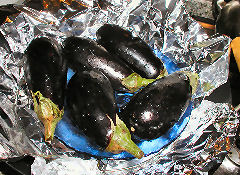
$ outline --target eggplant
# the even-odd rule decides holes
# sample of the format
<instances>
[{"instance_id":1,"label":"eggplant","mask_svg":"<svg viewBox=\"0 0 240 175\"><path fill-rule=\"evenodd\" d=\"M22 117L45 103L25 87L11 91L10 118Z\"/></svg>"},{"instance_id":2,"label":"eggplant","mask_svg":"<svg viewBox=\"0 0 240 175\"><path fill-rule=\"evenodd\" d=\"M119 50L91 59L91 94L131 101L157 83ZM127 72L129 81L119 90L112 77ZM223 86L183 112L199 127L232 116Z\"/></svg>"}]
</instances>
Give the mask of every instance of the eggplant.
<instances>
[{"instance_id":1,"label":"eggplant","mask_svg":"<svg viewBox=\"0 0 240 175\"><path fill-rule=\"evenodd\" d=\"M125 124L118 118L117 113L117 109L113 93L113 90L109 81L106 76L97 70L92 69L90 70L84 70L80 72L75 73L69 82L67 87L66 102L66 108L69 112L68 117L73 124L79 129L93 142L102 150L114 153L118 153L124 151L126 151L138 158L142 158L143 153L131 139L131 135Z\"/></svg>"},{"instance_id":2,"label":"eggplant","mask_svg":"<svg viewBox=\"0 0 240 175\"><path fill-rule=\"evenodd\" d=\"M39 119L41 120L44 125L45 129L45 141L50 143L53 138L55 129L57 124L62 118L64 111L64 100L67 78L67 66L65 61L62 56L62 49L60 45L55 41L46 37L40 37L31 41L27 48L25 52L26 61L25 68L26 81L31 92L34 103L34 110L37 114Z\"/></svg>"},{"instance_id":3,"label":"eggplant","mask_svg":"<svg viewBox=\"0 0 240 175\"><path fill-rule=\"evenodd\" d=\"M64 43L64 48L63 53L64 57L68 62L68 66L76 72L80 71L85 68L93 68L98 70L105 74L111 82L114 90L121 91L128 91L132 92L138 90L140 87L145 86L149 83L154 81L154 79L147 79L143 78L134 72L124 62L109 54L102 46L98 45L96 41L89 39L77 37L72 36L67 38Z\"/></svg>"},{"instance_id":4,"label":"eggplant","mask_svg":"<svg viewBox=\"0 0 240 175\"><path fill-rule=\"evenodd\" d=\"M165 69L163 64L161 60L156 56L152 50L148 45L148 44L138 37L133 37L129 31L123 29L119 26L111 24L105 24L99 28L96 33L97 37L97 42L108 50L112 54L116 56L123 61L128 64L130 68L144 78L151 79L155 79L159 76L165 73Z\"/></svg>"},{"instance_id":5,"label":"eggplant","mask_svg":"<svg viewBox=\"0 0 240 175\"><path fill-rule=\"evenodd\" d=\"M124 108L120 111L119 118L124 122L131 132L133 134L141 139L149 140L157 138L164 134L178 121L179 117L183 114L190 102L192 94L192 88L189 77L183 73L177 72L157 80L147 86L137 93Z\"/></svg>"},{"instance_id":6,"label":"eggplant","mask_svg":"<svg viewBox=\"0 0 240 175\"><path fill-rule=\"evenodd\" d=\"M216 21L216 33L228 35L231 39L233 39L240 36L240 1L238 0L231 0L231 1L226 3L226 5L222 7Z\"/></svg>"},{"instance_id":7,"label":"eggplant","mask_svg":"<svg viewBox=\"0 0 240 175\"><path fill-rule=\"evenodd\" d=\"M99 28L96 33L97 37L97 42L105 48L111 53L113 53L115 52L118 45L120 43L128 41L131 41L133 37L131 32L120 27L120 26L112 24L105 24Z\"/></svg>"}]
</instances>

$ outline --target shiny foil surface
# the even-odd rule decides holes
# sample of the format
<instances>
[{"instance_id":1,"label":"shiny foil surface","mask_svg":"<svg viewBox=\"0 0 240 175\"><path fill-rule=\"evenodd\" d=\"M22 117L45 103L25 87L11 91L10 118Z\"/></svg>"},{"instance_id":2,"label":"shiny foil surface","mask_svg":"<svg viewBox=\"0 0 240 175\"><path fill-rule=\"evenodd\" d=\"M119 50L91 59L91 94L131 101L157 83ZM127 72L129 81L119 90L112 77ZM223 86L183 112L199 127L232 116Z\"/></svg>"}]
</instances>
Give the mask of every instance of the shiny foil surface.
<instances>
[{"instance_id":1,"label":"shiny foil surface","mask_svg":"<svg viewBox=\"0 0 240 175\"><path fill-rule=\"evenodd\" d=\"M0 26L0 30L11 48L0 45L0 62L0 105L1 109L0 126L1 131L0 138L0 158L4 159L27 155L36 157L32 167L32 174L55 174L59 171L68 174L86 174L90 172L97 174L154 174L158 173L171 174L177 173L182 174L205 174L215 165L223 160L233 144L239 121L238 115L229 104L211 102L203 99L226 82L228 77L228 46L230 42L229 38L218 35L209 37L198 23L188 15L181 0L131 0L101 1L84 0L75 2L79 5L63 2L60 9L56 7L51 12L47 9L39 11L23 5L14 6L21 12L14 17L12 22L7 22ZM38 119L34 111L29 109L32 102L24 76L24 52L30 42L35 38L41 36L47 36L55 39L60 43L67 37L72 35L96 39L96 30L105 23L117 24L131 31L134 36L139 36L144 40L155 50L159 51L173 61L180 70L186 70L198 73L200 82L196 92L192 98L193 104L193 109L186 127L178 138L157 153L152 154L141 159L122 160L106 159L99 159L77 152L66 146L55 137L51 145L44 143L44 129L42 124ZM45 159L51 160L48 164Z\"/></svg>"}]
</instances>

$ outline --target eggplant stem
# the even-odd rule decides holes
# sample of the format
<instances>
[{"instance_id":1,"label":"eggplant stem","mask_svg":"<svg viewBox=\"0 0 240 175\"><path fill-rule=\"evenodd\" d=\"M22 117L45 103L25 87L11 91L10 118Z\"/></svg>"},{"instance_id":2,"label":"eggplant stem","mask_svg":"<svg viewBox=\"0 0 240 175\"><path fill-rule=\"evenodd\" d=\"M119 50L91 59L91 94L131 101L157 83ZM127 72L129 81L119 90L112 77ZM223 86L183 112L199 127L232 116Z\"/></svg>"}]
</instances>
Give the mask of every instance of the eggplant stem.
<instances>
[{"instance_id":1,"label":"eggplant stem","mask_svg":"<svg viewBox=\"0 0 240 175\"><path fill-rule=\"evenodd\" d=\"M34 104L34 110L36 113L39 119L43 124L45 129L45 141L50 143L53 138L55 130L57 124L62 118L64 111L64 109L60 110L56 104L55 104L48 98L43 97L39 90L35 93L32 92L31 91Z\"/></svg>"},{"instance_id":2,"label":"eggplant stem","mask_svg":"<svg viewBox=\"0 0 240 175\"><path fill-rule=\"evenodd\" d=\"M192 86L192 94L196 93L198 85L199 85L199 75L196 73L188 71L179 71L181 72L185 74L185 75L189 77L191 88Z\"/></svg>"},{"instance_id":3,"label":"eggplant stem","mask_svg":"<svg viewBox=\"0 0 240 175\"><path fill-rule=\"evenodd\" d=\"M139 74L135 73L133 73L127 77L122 80L122 84L128 89L129 89L130 92L136 92L139 88L144 87L153 82L157 79L162 78L162 77L167 75L167 72L165 68L164 69L156 79L152 79L142 78Z\"/></svg>"},{"instance_id":4,"label":"eggplant stem","mask_svg":"<svg viewBox=\"0 0 240 175\"><path fill-rule=\"evenodd\" d=\"M116 125L113 124L113 132L112 137L108 146L106 149L106 151L114 153L119 153L123 151L126 151L134 156L139 159L140 159L144 156L144 152L131 140L131 135L128 129L124 123L124 122L120 120L118 116L116 116Z\"/></svg>"}]
</instances>

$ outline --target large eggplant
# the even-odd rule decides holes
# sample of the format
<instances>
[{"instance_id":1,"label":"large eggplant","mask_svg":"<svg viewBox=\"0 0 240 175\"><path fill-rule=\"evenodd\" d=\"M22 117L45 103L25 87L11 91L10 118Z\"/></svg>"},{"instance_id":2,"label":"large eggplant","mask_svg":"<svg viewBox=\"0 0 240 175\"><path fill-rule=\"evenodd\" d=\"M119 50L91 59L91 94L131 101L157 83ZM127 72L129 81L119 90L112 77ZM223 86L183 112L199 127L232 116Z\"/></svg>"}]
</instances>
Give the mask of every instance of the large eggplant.
<instances>
[{"instance_id":1,"label":"large eggplant","mask_svg":"<svg viewBox=\"0 0 240 175\"><path fill-rule=\"evenodd\" d=\"M119 116L126 124L126 125L131 131L135 135L142 139L151 140L159 137L167 132L178 120L181 115L187 107L191 98L192 92L192 88L190 84L190 80L186 74L178 72L159 79L152 83L147 86L135 95L120 113Z\"/></svg>"},{"instance_id":2,"label":"large eggplant","mask_svg":"<svg viewBox=\"0 0 240 175\"><path fill-rule=\"evenodd\" d=\"M141 77L130 69L124 62L111 55L101 46L97 44L94 40L77 37L70 37L65 40L64 45L64 58L68 61L69 65L74 71L78 71L85 67L88 68L93 68L98 70L105 74L111 82L114 90L123 91L135 91L141 87L145 86L149 83L154 81L154 79L146 79Z\"/></svg>"},{"instance_id":3,"label":"large eggplant","mask_svg":"<svg viewBox=\"0 0 240 175\"><path fill-rule=\"evenodd\" d=\"M40 37L33 40L32 41L27 48L25 54L26 58L26 66L25 68L26 78L29 88L31 91L34 103L34 110L37 114L39 118L43 123L45 128L45 140L49 142L53 139L55 128L58 121L62 118L64 110L64 92L66 88L67 74L67 70L66 61L63 60L62 55L62 50L61 46L57 44L57 42L50 39L46 37Z\"/></svg>"},{"instance_id":4,"label":"large eggplant","mask_svg":"<svg viewBox=\"0 0 240 175\"><path fill-rule=\"evenodd\" d=\"M150 47L143 40L138 37L133 37L129 31L123 29L119 26L111 24L105 24L98 29L96 34L97 36L97 42L108 50L111 54L115 55L120 59L127 63L134 71L144 78L151 79L155 79L162 74L166 73L165 72L164 66L161 60L155 55Z\"/></svg>"},{"instance_id":5,"label":"large eggplant","mask_svg":"<svg viewBox=\"0 0 240 175\"><path fill-rule=\"evenodd\" d=\"M84 70L75 74L70 80L67 87L67 99L66 97L67 110L69 110L69 114L68 116L74 125L80 129L83 133L102 149L109 152L116 153L126 151L138 158L142 158L143 153L131 139L131 135L125 124L118 118L117 114L117 110L112 88L110 83L106 76L100 72L92 69L93 70Z\"/></svg>"}]
</instances>

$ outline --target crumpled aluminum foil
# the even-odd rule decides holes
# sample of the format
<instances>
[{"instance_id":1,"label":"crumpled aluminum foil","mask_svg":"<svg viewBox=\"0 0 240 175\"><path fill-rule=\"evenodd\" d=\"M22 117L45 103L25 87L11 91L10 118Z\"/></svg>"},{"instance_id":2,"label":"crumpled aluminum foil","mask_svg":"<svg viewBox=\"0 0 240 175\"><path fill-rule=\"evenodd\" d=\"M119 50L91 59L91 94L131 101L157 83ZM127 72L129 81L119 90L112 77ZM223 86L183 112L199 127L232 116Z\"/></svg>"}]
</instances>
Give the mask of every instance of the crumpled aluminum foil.
<instances>
[{"instance_id":1,"label":"crumpled aluminum foil","mask_svg":"<svg viewBox=\"0 0 240 175\"><path fill-rule=\"evenodd\" d=\"M189 174L193 173L203 174L217 164L221 162L230 149L239 123L238 116L229 104L211 102L203 99L226 82L228 77L228 52L229 38L217 35L210 38L199 24L188 15L181 0L128 0L102 1L100 6L97 1L85 0L80 3L85 7L78 11L70 5L64 4L64 8L53 14L46 11L38 11L22 5L14 6L21 12L12 23L3 24L0 29L9 44L10 48L0 47L0 105L1 109L0 126L1 131L0 138L0 158L4 159L26 155L36 156L32 169L32 174L55 174L59 171L68 174L74 173L83 174L94 170L95 174L129 174L133 173L142 174L170 173ZM96 39L96 31L103 23L111 23L120 25L132 31L133 35L139 36L147 42L154 50L158 50L167 56L183 70L189 70L198 73L200 78L200 83L196 93L193 97L194 107L188 123L181 135L173 142L159 152L140 159L124 160L103 159L99 160L77 152L67 147L55 137L51 145L47 145L44 141L43 133L43 126L34 112L29 107L32 102L24 79L23 56L25 50L28 45L35 37L42 36L52 37L61 43L67 37L73 35ZM52 159L48 165L44 159ZM74 166L75 170L71 170L77 161L78 166Z\"/></svg>"},{"instance_id":2,"label":"crumpled aluminum foil","mask_svg":"<svg viewBox=\"0 0 240 175\"><path fill-rule=\"evenodd\" d=\"M97 160L92 158L87 160L82 158L62 157L55 160L47 164L43 158L39 157L36 159L32 166L32 171L34 175L53 174L57 174L56 172L60 171L64 174L118 174L139 174L143 175L148 174L195 174L208 174L208 171L215 165L222 161L230 149L236 132L236 126L239 121L235 119L237 115L228 104L217 104L207 100L203 100L199 107L193 110L188 125L182 133L175 141L159 152L143 158L139 160L134 159L129 161L123 160L115 160L107 159ZM77 164L79 166L73 166Z\"/></svg>"}]
</instances>

